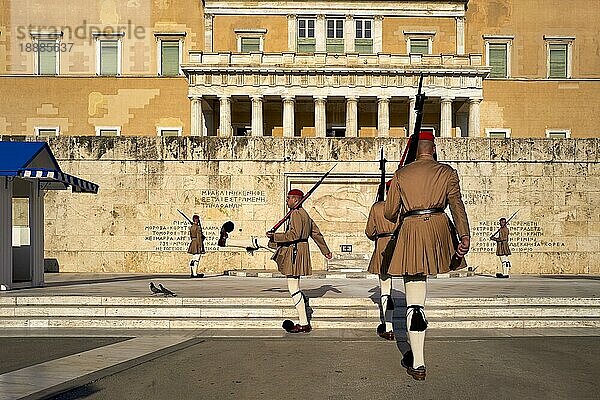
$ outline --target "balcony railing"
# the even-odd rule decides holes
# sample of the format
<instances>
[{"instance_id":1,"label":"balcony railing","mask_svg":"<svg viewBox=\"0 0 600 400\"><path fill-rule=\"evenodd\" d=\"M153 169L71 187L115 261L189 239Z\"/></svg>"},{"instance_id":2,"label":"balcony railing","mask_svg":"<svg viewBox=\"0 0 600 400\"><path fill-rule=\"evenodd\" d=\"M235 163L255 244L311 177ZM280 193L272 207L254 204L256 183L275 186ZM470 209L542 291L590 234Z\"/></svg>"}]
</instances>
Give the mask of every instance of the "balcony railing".
<instances>
[{"instance_id":1,"label":"balcony railing","mask_svg":"<svg viewBox=\"0 0 600 400\"><path fill-rule=\"evenodd\" d=\"M278 67L326 67L381 68L429 67L446 68L465 68L484 67L482 54L455 55L449 54L432 55L414 54L405 55L381 53L369 55L356 53L342 54L317 53L311 54L298 54L293 52L275 53L265 53L261 52L251 53L233 53L229 52L209 53L191 50L189 54L189 67L200 66L233 66Z\"/></svg>"}]
</instances>

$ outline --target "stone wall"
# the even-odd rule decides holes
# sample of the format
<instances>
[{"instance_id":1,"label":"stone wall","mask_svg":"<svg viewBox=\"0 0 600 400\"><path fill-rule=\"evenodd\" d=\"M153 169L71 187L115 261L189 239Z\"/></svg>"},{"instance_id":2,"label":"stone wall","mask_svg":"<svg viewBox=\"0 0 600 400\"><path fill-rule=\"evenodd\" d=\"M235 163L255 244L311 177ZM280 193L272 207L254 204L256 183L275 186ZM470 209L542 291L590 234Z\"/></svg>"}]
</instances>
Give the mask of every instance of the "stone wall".
<instances>
[{"instance_id":1,"label":"stone wall","mask_svg":"<svg viewBox=\"0 0 600 400\"><path fill-rule=\"evenodd\" d=\"M176 210L201 216L208 242L208 254L202 258L202 266L208 273L241 268L275 269L268 253L247 254L243 251L219 251L216 246L219 228L226 219L236 222L234 237L262 236L284 213L285 191L292 186L307 190L323 172L337 164L331 176L307 202L305 207L319 225L335 255L331 262L314 253L314 269L331 269L346 266L365 267L373 245L364 237L364 227L377 187L379 148L385 147L389 174L395 170L406 139L382 138L303 139L190 137L168 138L132 137L109 138L87 137L63 137L50 140L50 144L63 170L99 184L99 194L92 195L51 192L46 194L45 257L58 259L60 271L105 272L188 273L187 226ZM600 139L528 139L494 140L479 138L437 139L439 157L458 169L473 236L469 263L483 273L494 273L498 263L493 244L488 238L496 228L497 219L519 212L510 224L513 272L530 274L547 273L600 274ZM343 244L352 244L352 253L340 251Z\"/></svg>"}]
</instances>

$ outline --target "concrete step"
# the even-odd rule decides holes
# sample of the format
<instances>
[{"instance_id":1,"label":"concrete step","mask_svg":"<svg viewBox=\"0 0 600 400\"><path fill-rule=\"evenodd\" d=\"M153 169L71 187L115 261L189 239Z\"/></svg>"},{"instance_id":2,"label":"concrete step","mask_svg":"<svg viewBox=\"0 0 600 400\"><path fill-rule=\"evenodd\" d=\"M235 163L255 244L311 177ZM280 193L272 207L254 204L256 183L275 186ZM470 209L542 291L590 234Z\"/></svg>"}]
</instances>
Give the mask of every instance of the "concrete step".
<instances>
[{"instance_id":1,"label":"concrete step","mask_svg":"<svg viewBox=\"0 0 600 400\"><path fill-rule=\"evenodd\" d=\"M164 317L181 318L295 318L296 310L289 303L285 306L257 306L239 305L234 307L217 305L187 306L161 306L157 305L139 306L83 306L79 305L39 306L0 306L0 317L82 317L105 318L121 317L150 318ZM427 306L427 316L434 318L528 318L569 317L600 318L600 307L586 306L544 306L468 307L443 307ZM312 305L313 318L379 318L380 313L378 305L372 303L367 306L358 306L330 307ZM402 318L405 314L405 308L399 305L394 312L395 318Z\"/></svg>"},{"instance_id":2,"label":"concrete step","mask_svg":"<svg viewBox=\"0 0 600 400\"><path fill-rule=\"evenodd\" d=\"M43 305L56 306L60 305L71 306L205 306L212 305L235 306L288 306L292 303L289 297L220 297L216 298L202 297L134 297L118 296L112 297L90 296L71 296L0 296L0 307L9 306L18 306ZM444 298L428 298L426 304L428 308L435 307L480 307L525 306L582 306L600 307L600 297L583 298L573 297L448 297ZM310 306L330 306L339 307L372 306L379 302L379 296L374 296L373 298L323 297L310 299ZM403 298L395 298L396 304L400 305L406 304Z\"/></svg>"},{"instance_id":3,"label":"concrete step","mask_svg":"<svg viewBox=\"0 0 600 400\"><path fill-rule=\"evenodd\" d=\"M251 319L237 318L96 318L36 318L17 317L0 320L0 328L12 329L23 328L61 328L80 329L84 328L107 329L210 329L277 329L281 327L282 320L278 318L255 318ZM546 328L600 328L600 318L524 318L462 319L449 320L429 318L429 328L436 329L523 329ZM366 319L362 318L344 319L332 319L312 320L311 323L315 329L374 329L379 322L375 319ZM396 321L397 329L403 329L403 321Z\"/></svg>"}]
</instances>

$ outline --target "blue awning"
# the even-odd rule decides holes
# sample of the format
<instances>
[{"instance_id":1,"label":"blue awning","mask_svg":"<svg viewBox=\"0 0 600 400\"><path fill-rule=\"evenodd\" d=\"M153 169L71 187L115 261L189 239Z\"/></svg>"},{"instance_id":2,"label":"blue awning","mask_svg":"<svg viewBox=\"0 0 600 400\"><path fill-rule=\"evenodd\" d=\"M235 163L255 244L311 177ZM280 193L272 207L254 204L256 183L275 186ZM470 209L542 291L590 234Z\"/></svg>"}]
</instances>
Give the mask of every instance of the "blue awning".
<instances>
[{"instance_id":1,"label":"blue awning","mask_svg":"<svg viewBox=\"0 0 600 400\"><path fill-rule=\"evenodd\" d=\"M71 188L73 192L92 193L97 194L99 186L93 183L75 176L66 173L61 170L47 143L45 142L10 142L0 141L0 176L17 177L23 179L34 179L44 184L43 189L47 190Z\"/></svg>"}]
</instances>

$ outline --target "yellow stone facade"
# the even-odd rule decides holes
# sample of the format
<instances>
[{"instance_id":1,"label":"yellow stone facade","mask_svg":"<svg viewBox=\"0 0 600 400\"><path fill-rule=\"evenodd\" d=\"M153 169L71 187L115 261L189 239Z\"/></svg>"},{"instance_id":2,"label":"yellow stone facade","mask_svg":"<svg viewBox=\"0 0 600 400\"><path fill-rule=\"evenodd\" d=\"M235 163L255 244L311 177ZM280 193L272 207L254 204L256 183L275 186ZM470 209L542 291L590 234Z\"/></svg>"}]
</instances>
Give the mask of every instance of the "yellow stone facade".
<instances>
[{"instance_id":1,"label":"yellow stone facade","mask_svg":"<svg viewBox=\"0 0 600 400\"><path fill-rule=\"evenodd\" d=\"M330 264L315 256L315 269L335 269L337 265L364 265L372 247L363 234L367 213L375 195L379 149L384 146L392 172L414 123L414 101L419 76L422 72L427 97L423 126L434 130L439 139L440 160L448 160L458 169L473 230L473 249L468 262L480 272L495 272L497 261L487 237L499 218L520 210L513 224L515 243L512 260L515 273L600 273L599 209L600 63L596 23L600 18L600 8L588 0L557 1L477 0L286 1L144 0L55 1L48 8L33 0L5 0L0 10L0 134L3 140L35 140L38 132L55 128L59 136L47 139L65 171L101 185L98 196L76 196L60 191L46 194L46 258L56 259L61 271L187 273L187 231L176 210L200 214L209 240L202 266L208 273L239 268L274 269L268 254L218 250L215 245L219 227L226 219L236 221L236 235L259 236L284 214L284 194L292 185L307 189L321 173L338 161L334 175L306 206L326 236L336 256ZM42 60L52 69L33 44L56 39L61 46L55 62L57 74L39 74ZM553 45L565 46L566 78L548 78L549 52ZM178 42L175 76L163 76L161 43ZM491 77L490 47L506 45L506 76ZM116 75L102 75L102 41L116 43ZM370 41L357 41L357 22L368 21ZM300 34L301 20L312 20L314 37L307 41ZM92 137L104 130L116 129L121 138ZM298 45L313 40L314 51L300 51ZM342 243L354 246L351 255L339 252ZM564 132L566 139L548 139L549 132ZM344 36L328 41L330 19L336 35ZM241 51L243 42L260 48ZM410 51L418 42L428 50ZM355 51L366 43L370 50ZM487 138L501 133L506 139Z\"/></svg>"}]
</instances>

